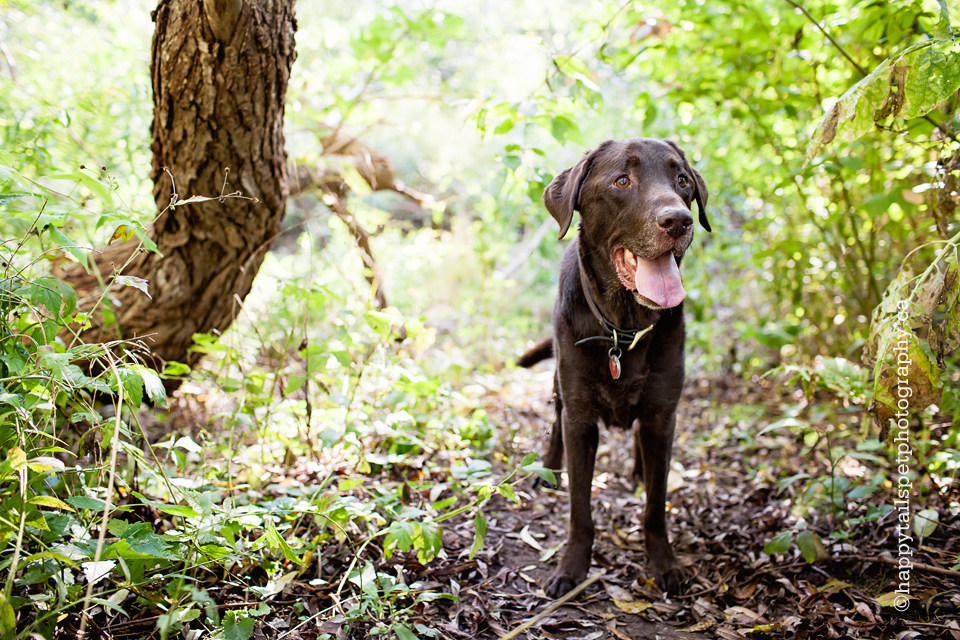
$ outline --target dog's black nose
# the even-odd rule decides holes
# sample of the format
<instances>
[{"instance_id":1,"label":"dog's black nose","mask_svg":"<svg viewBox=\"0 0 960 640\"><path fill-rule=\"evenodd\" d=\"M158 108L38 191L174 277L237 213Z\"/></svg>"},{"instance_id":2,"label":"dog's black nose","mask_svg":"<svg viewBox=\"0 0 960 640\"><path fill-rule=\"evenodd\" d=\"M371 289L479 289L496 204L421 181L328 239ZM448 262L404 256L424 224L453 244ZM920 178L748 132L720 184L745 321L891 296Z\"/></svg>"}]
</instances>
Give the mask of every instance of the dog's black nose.
<instances>
[{"instance_id":1,"label":"dog's black nose","mask_svg":"<svg viewBox=\"0 0 960 640\"><path fill-rule=\"evenodd\" d=\"M688 210L680 208L672 208L661 212L657 217L657 224L667 232L672 238L678 238L686 233L693 223L693 218Z\"/></svg>"}]
</instances>

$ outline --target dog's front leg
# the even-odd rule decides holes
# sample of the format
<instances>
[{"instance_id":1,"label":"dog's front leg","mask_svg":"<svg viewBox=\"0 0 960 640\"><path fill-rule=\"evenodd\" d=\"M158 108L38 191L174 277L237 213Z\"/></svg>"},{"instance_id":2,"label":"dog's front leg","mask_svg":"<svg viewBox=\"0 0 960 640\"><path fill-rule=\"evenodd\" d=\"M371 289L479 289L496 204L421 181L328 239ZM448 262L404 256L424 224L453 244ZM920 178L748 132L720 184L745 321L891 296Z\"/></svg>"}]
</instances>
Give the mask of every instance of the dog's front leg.
<instances>
[{"instance_id":1,"label":"dog's front leg","mask_svg":"<svg viewBox=\"0 0 960 640\"><path fill-rule=\"evenodd\" d=\"M591 510L591 488L599 435L597 419L589 414L585 415L571 411L569 406L564 406L562 413L563 443L566 452L569 489L570 515L566 548L559 565L547 583L545 590L550 597L558 597L568 592L585 579L590 564L594 537L594 527Z\"/></svg>"},{"instance_id":2,"label":"dog's front leg","mask_svg":"<svg viewBox=\"0 0 960 640\"><path fill-rule=\"evenodd\" d=\"M666 592L674 593L678 591L687 574L671 548L668 537L665 508L668 476L671 458L675 426L675 410L669 409L641 419L639 435L647 503L644 515L644 533L649 565L657 584Z\"/></svg>"}]
</instances>

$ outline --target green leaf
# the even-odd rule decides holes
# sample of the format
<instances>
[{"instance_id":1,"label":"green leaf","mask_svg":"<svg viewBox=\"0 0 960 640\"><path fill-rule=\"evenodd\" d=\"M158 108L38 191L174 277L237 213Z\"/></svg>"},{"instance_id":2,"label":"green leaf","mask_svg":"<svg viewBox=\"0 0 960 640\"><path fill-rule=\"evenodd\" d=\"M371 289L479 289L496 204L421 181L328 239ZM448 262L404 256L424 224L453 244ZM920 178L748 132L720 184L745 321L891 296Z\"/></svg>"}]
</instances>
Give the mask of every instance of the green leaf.
<instances>
[{"instance_id":1,"label":"green leaf","mask_svg":"<svg viewBox=\"0 0 960 640\"><path fill-rule=\"evenodd\" d=\"M162 381L155 371L145 366L137 366L136 368L139 373L148 397L152 402L158 405L163 406L166 400L166 392Z\"/></svg>"},{"instance_id":2,"label":"green leaf","mask_svg":"<svg viewBox=\"0 0 960 640\"><path fill-rule=\"evenodd\" d=\"M149 523L140 522L131 524L124 528L121 537L123 542L129 545L129 554L118 552L121 557L135 559L134 554L151 557L172 560L182 559L178 553L178 547L167 543L162 537L155 533Z\"/></svg>"},{"instance_id":3,"label":"green leaf","mask_svg":"<svg viewBox=\"0 0 960 640\"><path fill-rule=\"evenodd\" d=\"M64 379L64 372L69 364L70 355L66 353L58 353L44 352L40 359L40 365L45 368L51 371L55 378L62 380Z\"/></svg>"},{"instance_id":4,"label":"green leaf","mask_svg":"<svg viewBox=\"0 0 960 640\"><path fill-rule=\"evenodd\" d=\"M228 640L249 640L253 635L255 623L254 619L245 616L241 618L236 611L228 611L223 618L223 627L224 637Z\"/></svg>"},{"instance_id":5,"label":"green leaf","mask_svg":"<svg viewBox=\"0 0 960 640\"><path fill-rule=\"evenodd\" d=\"M470 550L469 557L472 560L483 547L484 543L484 539L488 528L487 522L481 513L477 513L474 519L475 531L475 536Z\"/></svg>"},{"instance_id":6,"label":"green leaf","mask_svg":"<svg viewBox=\"0 0 960 640\"><path fill-rule=\"evenodd\" d=\"M180 617L180 622L189 622L194 620L198 618L203 613L198 609L189 609L183 613Z\"/></svg>"},{"instance_id":7,"label":"green leaf","mask_svg":"<svg viewBox=\"0 0 960 640\"><path fill-rule=\"evenodd\" d=\"M102 200L108 205L112 204L112 201L108 187L101 181L82 172L78 172L76 175L78 178L80 183Z\"/></svg>"},{"instance_id":8,"label":"green leaf","mask_svg":"<svg viewBox=\"0 0 960 640\"><path fill-rule=\"evenodd\" d=\"M47 551L31 555L22 560L22 566L25 566L35 561L49 558L61 564L76 568L78 565L71 559L59 553Z\"/></svg>"},{"instance_id":9,"label":"green leaf","mask_svg":"<svg viewBox=\"0 0 960 640\"><path fill-rule=\"evenodd\" d=\"M415 525L410 522L397 520L392 523L389 528L384 540L384 554L386 559L390 559L396 549L402 552L409 551L414 543L414 538L417 534Z\"/></svg>"},{"instance_id":10,"label":"green leaf","mask_svg":"<svg viewBox=\"0 0 960 640\"><path fill-rule=\"evenodd\" d=\"M45 307L55 319L59 319L64 315L69 315L76 308L76 298L72 287L66 283L52 277L42 277L36 279L28 286L17 292L34 304Z\"/></svg>"},{"instance_id":11,"label":"green leaf","mask_svg":"<svg viewBox=\"0 0 960 640\"><path fill-rule=\"evenodd\" d=\"M85 496L72 496L66 499L65 501L78 509L101 510L106 506L106 502L98 498Z\"/></svg>"},{"instance_id":12,"label":"green leaf","mask_svg":"<svg viewBox=\"0 0 960 640\"><path fill-rule=\"evenodd\" d=\"M42 495L40 496L36 496L28 500L28 503L40 506L59 509L71 512L75 512L75 509L68 504L55 497Z\"/></svg>"},{"instance_id":13,"label":"green leaf","mask_svg":"<svg viewBox=\"0 0 960 640\"><path fill-rule=\"evenodd\" d=\"M565 116L554 116L551 121L550 132L553 137L562 144L569 141L582 145L583 139L578 125L572 120Z\"/></svg>"},{"instance_id":14,"label":"green leaf","mask_svg":"<svg viewBox=\"0 0 960 640\"><path fill-rule=\"evenodd\" d=\"M66 251L72 255L80 264L86 266L87 262L86 257L86 253L78 247L76 243L69 238L56 226L51 225L47 228L52 240L62 247Z\"/></svg>"},{"instance_id":15,"label":"green leaf","mask_svg":"<svg viewBox=\"0 0 960 640\"><path fill-rule=\"evenodd\" d=\"M561 55L554 58L554 63L562 74L573 77L578 75L587 76L591 73L585 62L574 56L568 55Z\"/></svg>"},{"instance_id":16,"label":"green leaf","mask_svg":"<svg viewBox=\"0 0 960 640\"><path fill-rule=\"evenodd\" d=\"M538 462L532 462L521 466L522 470L533 473L544 481L556 486L559 485L553 471L542 466L542 464Z\"/></svg>"},{"instance_id":17,"label":"green leaf","mask_svg":"<svg viewBox=\"0 0 960 640\"><path fill-rule=\"evenodd\" d=\"M503 163L510 171L515 172L519 167L521 163L521 159L517 156L512 154L509 154L501 159Z\"/></svg>"},{"instance_id":18,"label":"green leaf","mask_svg":"<svg viewBox=\"0 0 960 640\"><path fill-rule=\"evenodd\" d=\"M163 376L181 376L189 374L191 370L188 365L174 361L168 361L163 372Z\"/></svg>"},{"instance_id":19,"label":"green leaf","mask_svg":"<svg viewBox=\"0 0 960 640\"><path fill-rule=\"evenodd\" d=\"M823 545L822 541L816 533L809 529L805 529L797 535L797 543L803 557L808 563L813 563L818 559L830 557Z\"/></svg>"},{"instance_id":20,"label":"green leaf","mask_svg":"<svg viewBox=\"0 0 960 640\"><path fill-rule=\"evenodd\" d=\"M181 517L199 517L201 514L190 507L153 502L140 493L133 491L133 495L138 498L144 503L166 514Z\"/></svg>"},{"instance_id":21,"label":"green leaf","mask_svg":"<svg viewBox=\"0 0 960 640\"><path fill-rule=\"evenodd\" d=\"M108 532L113 536L122 537L123 533L132 525L121 519L117 518L110 518L107 525Z\"/></svg>"},{"instance_id":22,"label":"green leaf","mask_svg":"<svg viewBox=\"0 0 960 640\"><path fill-rule=\"evenodd\" d=\"M378 587L377 574L371 562L366 562L362 569L356 568L352 571L348 578L350 582L356 585L366 594L374 598L378 598Z\"/></svg>"},{"instance_id":23,"label":"green leaf","mask_svg":"<svg viewBox=\"0 0 960 640\"><path fill-rule=\"evenodd\" d=\"M516 494L513 487L510 483L502 483L499 485L497 485L497 491L504 497L514 502L519 505L521 503L520 500Z\"/></svg>"},{"instance_id":24,"label":"green leaf","mask_svg":"<svg viewBox=\"0 0 960 640\"><path fill-rule=\"evenodd\" d=\"M414 546L418 552L418 561L425 564L432 560L442 548L442 528L438 524L430 522L425 522L416 524L418 534L414 540Z\"/></svg>"},{"instance_id":25,"label":"green leaf","mask_svg":"<svg viewBox=\"0 0 960 640\"><path fill-rule=\"evenodd\" d=\"M788 530L780 533L764 544L764 552L770 555L786 553L790 547L793 535L792 531Z\"/></svg>"},{"instance_id":26,"label":"green leaf","mask_svg":"<svg viewBox=\"0 0 960 640\"><path fill-rule=\"evenodd\" d=\"M757 437L766 433L772 431L784 428L788 428L807 427L806 423L799 421L794 418L785 418L769 424L757 433Z\"/></svg>"},{"instance_id":27,"label":"green leaf","mask_svg":"<svg viewBox=\"0 0 960 640\"><path fill-rule=\"evenodd\" d=\"M457 496L454 495L437 501L431 504L430 507L433 510L440 511L447 508L451 506L457 502Z\"/></svg>"},{"instance_id":28,"label":"green leaf","mask_svg":"<svg viewBox=\"0 0 960 640\"><path fill-rule=\"evenodd\" d=\"M11 604L7 600L4 594L0 592L0 640L13 640L17 634L17 624L16 615Z\"/></svg>"},{"instance_id":29,"label":"green leaf","mask_svg":"<svg viewBox=\"0 0 960 640\"><path fill-rule=\"evenodd\" d=\"M272 523L268 521L265 525L266 538L268 547L274 550L279 549L287 560L303 566L303 561L299 558L292 548L276 529Z\"/></svg>"},{"instance_id":30,"label":"green leaf","mask_svg":"<svg viewBox=\"0 0 960 640\"><path fill-rule=\"evenodd\" d=\"M925 538L931 535L937 529L939 522L939 514L936 509L928 509L919 510L913 517L913 530L916 535L921 538Z\"/></svg>"},{"instance_id":31,"label":"green leaf","mask_svg":"<svg viewBox=\"0 0 960 640\"><path fill-rule=\"evenodd\" d=\"M26 196L30 194L24 193L4 193L0 195L0 206L4 206L10 203Z\"/></svg>"},{"instance_id":32,"label":"green leaf","mask_svg":"<svg viewBox=\"0 0 960 640\"><path fill-rule=\"evenodd\" d=\"M497 126L494 130L494 135L501 135L506 133L513 129L516 123L516 118L514 114L503 119Z\"/></svg>"},{"instance_id":33,"label":"green leaf","mask_svg":"<svg viewBox=\"0 0 960 640\"><path fill-rule=\"evenodd\" d=\"M142 291L144 293L151 299L153 299L148 290L148 282L146 279L134 276L117 275L115 278L115 283L126 286L130 286Z\"/></svg>"},{"instance_id":34,"label":"green leaf","mask_svg":"<svg viewBox=\"0 0 960 640\"><path fill-rule=\"evenodd\" d=\"M401 624L397 624L393 626L393 630L398 640L418 640L417 636L407 627Z\"/></svg>"},{"instance_id":35,"label":"green leaf","mask_svg":"<svg viewBox=\"0 0 960 640\"><path fill-rule=\"evenodd\" d=\"M143 395L143 380L138 369L131 367L121 367L116 370L122 382L125 402L135 407L139 407L142 403ZM119 392L116 377L111 370L111 375L110 386L114 392Z\"/></svg>"}]
</instances>

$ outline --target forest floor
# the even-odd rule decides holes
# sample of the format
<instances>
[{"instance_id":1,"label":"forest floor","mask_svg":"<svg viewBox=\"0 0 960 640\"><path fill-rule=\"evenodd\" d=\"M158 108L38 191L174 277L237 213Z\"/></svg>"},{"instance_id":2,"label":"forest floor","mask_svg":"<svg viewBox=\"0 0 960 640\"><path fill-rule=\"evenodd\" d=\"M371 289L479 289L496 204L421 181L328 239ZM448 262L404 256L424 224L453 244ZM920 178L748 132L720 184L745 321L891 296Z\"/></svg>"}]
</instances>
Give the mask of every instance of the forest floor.
<instances>
[{"instance_id":1,"label":"forest floor","mask_svg":"<svg viewBox=\"0 0 960 640\"><path fill-rule=\"evenodd\" d=\"M647 579L641 522L645 496L631 484L630 432L603 428L593 495L596 537L590 574L605 573L574 600L544 616L516 637L529 639L564 638L639 640L777 638L869 638L873 639L960 638L960 573L954 569L960 552L958 495L925 495L914 508L937 509L940 523L931 536L908 539L913 565L906 611L892 607L898 586L896 512L871 518L871 511L893 502L890 482L857 501L843 495L834 514L824 495L800 497L806 482L831 474L824 456L828 442L804 440L803 434L786 429L759 434L764 426L783 417L785 408L804 404L802 395L765 380L749 383L732 374L690 378L680 407L669 497L671 539L691 578L681 595L665 596ZM489 527L483 549L471 560L469 554L475 532L472 512L443 523L443 552L429 564L420 564L413 550L385 560L377 544L361 546L361 555L387 574L400 575L412 589L456 596L419 602L406 610L417 637L428 637L427 629L448 640L500 638L540 613L553 602L542 589L563 549L568 519L564 476L559 490L535 489L529 479L515 487L519 504L495 495L484 508ZM374 624L390 625L371 609L366 623L342 615L359 596L340 592L356 562L356 544L331 541L268 600L270 613L258 619L253 638L366 638ZM492 424L502 425L496 460L544 449L551 425L551 369L541 365L532 371L514 369L477 378L484 390L481 403ZM848 442L850 454L834 464L834 472L856 482L889 465L883 452L856 452L858 442ZM804 524L819 535L812 543L816 562L805 561L795 541L776 554L765 553L764 544L783 532L803 530ZM206 588L221 607L251 605L240 581L227 579ZM364 483L389 485L418 466L414 460L406 470L380 468L367 475ZM146 634L153 623L146 618L106 630L106 637L128 637L137 628ZM290 485L318 475L294 465L287 472ZM242 581L267 584L265 572L247 568Z\"/></svg>"},{"instance_id":2,"label":"forest floor","mask_svg":"<svg viewBox=\"0 0 960 640\"><path fill-rule=\"evenodd\" d=\"M682 595L666 597L647 581L641 523L644 496L631 485L630 433L614 429L603 430L594 485L594 515L597 531L591 573L606 572L578 598L543 617L518 637L655 640L710 638L960 638L960 573L952 569L960 551L960 514L947 508L953 496L926 496L923 507L938 509L941 523L932 537L909 540L914 551L909 606L902 613L889 604L898 585L896 512L876 520L850 521L892 501L892 487L882 487L854 507L844 501L838 516L823 515L827 509L802 509L793 502L803 483L780 488L780 478L808 472L813 478L828 472L798 434L756 437L762 425L782 416L783 406L797 404L799 394L764 381L751 385L732 375L690 379L680 408L669 499L671 540L691 576ZM456 595L456 601L438 600L421 605L413 618L447 638L499 638L550 605L542 587L562 552L567 522L566 491L534 489L529 481L518 487L519 505L496 495L485 508L489 525L485 547L473 560L468 559L475 526L468 515L444 527L442 556L424 567L410 554L393 556L407 580L418 588ZM500 380L491 379L483 404L494 424L510 425L514 435L507 447L520 451L544 449L551 425L551 371L548 366L529 371L507 371ZM816 563L805 561L795 543L784 554L765 554L764 543L797 524L800 515L823 540ZM315 629L303 627L287 637L316 638L317 631L337 637L361 637L343 627L343 616L334 616ZM872 476L864 465L883 462L884 455L845 457L835 469L851 478ZM329 594L301 592L292 584L287 594L314 600L309 610L324 610ZM282 631L261 625L259 637L280 637ZM845 532L830 540L831 531Z\"/></svg>"},{"instance_id":3,"label":"forest floor","mask_svg":"<svg viewBox=\"0 0 960 640\"><path fill-rule=\"evenodd\" d=\"M940 528L920 544L912 539L914 567L908 611L881 605L898 586L896 514L847 528L848 537L831 542L828 534L838 528L833 518L806 511L807 522L822 535L824 546L816 563L806 562L794 544L784 555L766 555L764 543L798 522L791 498L797 488L780 491L778 480L790 471L815 475L816 458L795 435L778 441L755 436L785 404L796 403L796 395L767 383L749 385L733 376L690 380L679 410L675 457L670 483L670 530L674 546L691 576L683 594L668 598L647 581L641 528L642 490L635 493L630 476L631 433L608 428L602 436L594 487L595 544L591 574L603 569L606 573L580 597L543 618L521 637L655 640L682 638L960 638L960 572L947 568L958 561L960 517L947 511L947 496L929 496L926 506L940 511ZM443 540L447 558L424 571L430 587L456 593L458 604L423 612L425 620L452 638L498 638L549 605L542 588L557 559L566 534L567 502L565 491L535 490L528 485L520 492L521 506L499 498L488 510L490 544L472 561L464 560L472 540L472 521L448 529ZM549 434L551 371L536 374L521 372L489 399L488 411L509 423L519 421L530 436L544 444ZM891 488L881 488L846 519L891 501ZM854 457L837 466L852 477L869 475Z\"/></svg>"}]
</instances>

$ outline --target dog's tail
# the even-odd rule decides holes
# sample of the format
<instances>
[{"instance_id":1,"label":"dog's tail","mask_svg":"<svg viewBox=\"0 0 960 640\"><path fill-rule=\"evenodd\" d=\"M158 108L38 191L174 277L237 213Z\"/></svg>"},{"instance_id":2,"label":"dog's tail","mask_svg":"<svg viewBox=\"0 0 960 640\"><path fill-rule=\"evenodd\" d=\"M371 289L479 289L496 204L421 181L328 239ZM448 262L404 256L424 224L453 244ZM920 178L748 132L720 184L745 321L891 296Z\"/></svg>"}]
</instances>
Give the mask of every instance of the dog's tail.
<instances>
[{"instance_id":1,"label":"dog's tail","mask_svg":"<svg viewBox=\"0 0 960 640\"><path fill-rule=\"evenodd\" d=\"M549 337L543 339L538 342L530 349L523 354L517 361L518 366L525 368L529 368L540 362L549 358L553 357L553 338Z\"/></svg>"}]
</instances>

